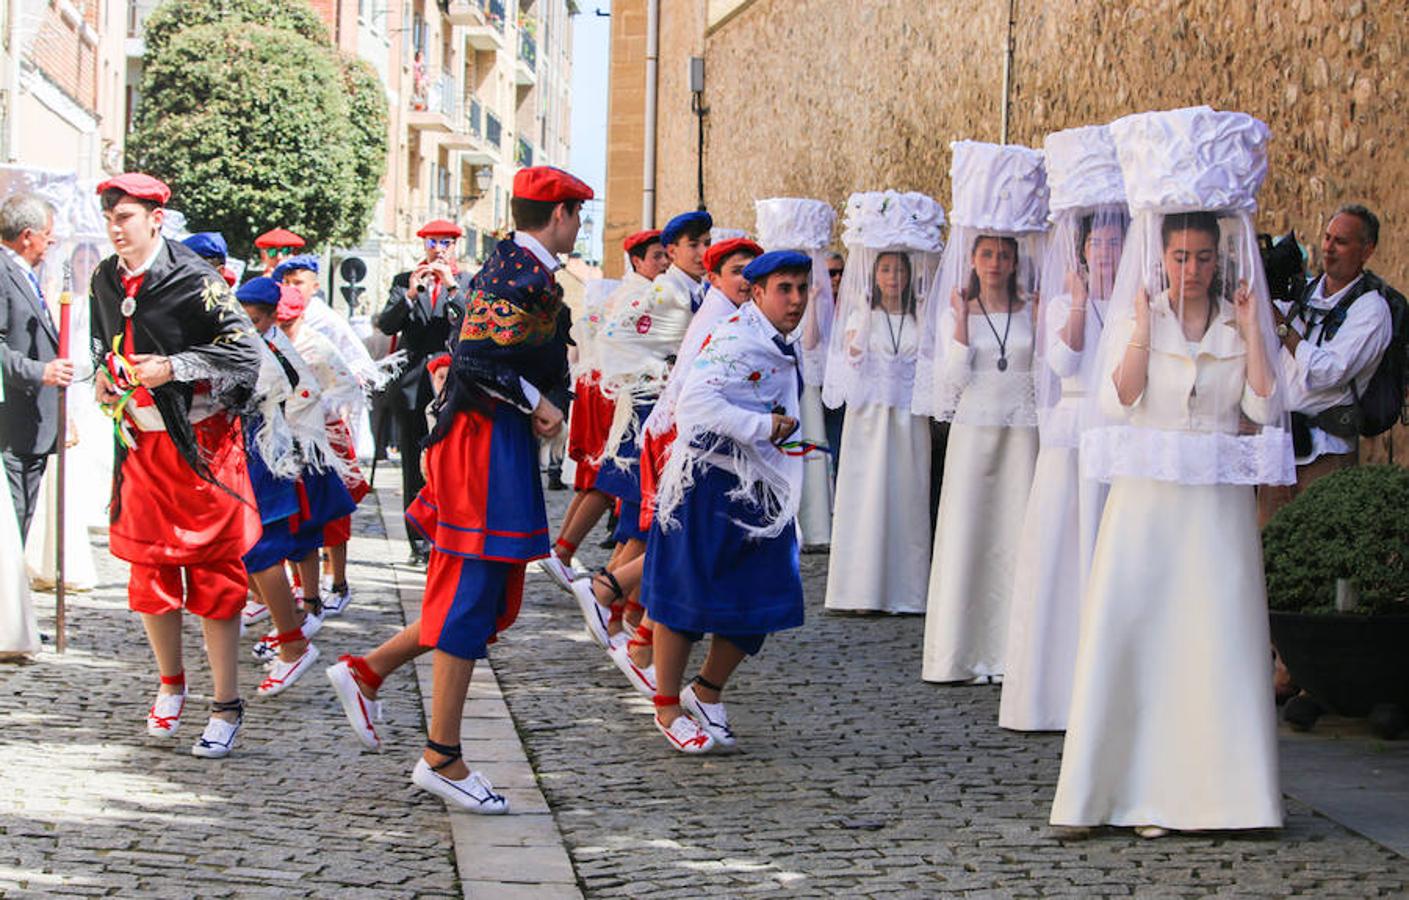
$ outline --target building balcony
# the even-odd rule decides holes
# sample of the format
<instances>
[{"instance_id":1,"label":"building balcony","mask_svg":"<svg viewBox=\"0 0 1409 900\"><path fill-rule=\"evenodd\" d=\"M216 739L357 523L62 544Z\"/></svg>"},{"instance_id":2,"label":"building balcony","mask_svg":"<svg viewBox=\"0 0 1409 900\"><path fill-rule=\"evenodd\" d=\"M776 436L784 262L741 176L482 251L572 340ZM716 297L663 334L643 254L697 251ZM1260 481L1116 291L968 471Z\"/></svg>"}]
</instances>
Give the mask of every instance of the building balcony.
<instances>
[{"instance_id":1,"label":"building balcony","mask_svg":"<svg viewBox=\"0 0 1409 900\"><path fill-rule=\"evenodd\" d=\"M481 26L486 24L484 5L480 0L448 0L442 8L446 17L451 25L469 27Z\"/></svg>"},{"instance_id":2,"label":"building balcony","mask_svg":"<svg viewBox=\"0 0 1409 900\"><path fill-rule=\"evenodd\" d=\"M530 167L534 165L534 150L530 142L521 137L517 139L515 149L515 165L521 167Z\"/></svg>"},{"instance_id":3,"label":"building balcony","mask_svg":"<svg viewBox=\"0 0 1409 900\"><path fill-rule=\"evenodd\" d=\"M496 166L501 160L501 152L498 142L490 142L487 133L487 120L489 116L478 98L472 97L466 101L463 117L455 130L441 138L440 145L448 150L460 151L462 163L474 166Z\"/></svg>"},{"instance_id":4,"label":"building balcony","mask_svg":"<svg viewBox=\"0 0 1409 900\"><path fill-rule=\"evenodd\" d=\"M466 41L475 49L481 51L498 51L506 49L506 24L504 0L468 0L456 5L473 5L479 10L479 20L466 26Z\"/></svg>"},{"instance_id":5,"label":"building balcony","mask_svg":"<svg viewBox=\"0 0 1409 900\"><path fill-rule=\"evenodd\" d=\"M420 90L413 87L410 109L407 116L408 126L414 130L445 133L454 131L458 116L459 96L457 85L453 77L447 73L442 73L438 78L430 82Z\"/></svg>"},{"instance_id":6,"label":"building balcony","mask_svg":"<svg viewBox=\"0 0 1409 900\"><path fill-rule=\"evenodd\" d=\"M535 85L536 81L536 63L537 55L536 40L530 32L521 29L519 33L518 52L515 64L515 84L522 87Z\"/></svg>"}]
</instances>

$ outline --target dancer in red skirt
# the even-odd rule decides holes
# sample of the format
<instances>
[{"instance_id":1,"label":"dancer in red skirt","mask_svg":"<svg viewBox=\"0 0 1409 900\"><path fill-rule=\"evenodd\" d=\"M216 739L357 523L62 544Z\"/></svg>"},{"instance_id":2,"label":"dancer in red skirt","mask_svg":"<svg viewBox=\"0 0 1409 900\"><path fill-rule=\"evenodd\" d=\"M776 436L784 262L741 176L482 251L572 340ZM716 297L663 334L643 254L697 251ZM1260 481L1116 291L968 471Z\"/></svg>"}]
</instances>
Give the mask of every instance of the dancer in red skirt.
<instances>
[{"instance_id":1,"label":"dancer in red skirt","mask_svg":"<svg viewBox=\"0 0 1409 900\"><path fill-rule=\"evenodd\" d=\"M252 326L222 277L188 247L160 236L170 189L145 174L130 173L102 182L97 188L115 255L101 263L91 279L91 335L101 352L95 385L97 398L114 419L118 443L111 508L110 547L115 557L130 563L129 604L142 618L160 673L161 686L146 719L148 734L166 740L175 734L184 711L186 692L181 636L183 608L201 618L213 680L212 717L191 752L204 758L228 755L243 718L236 667L241 609L248 589L241 557L260 538L260 519L252 498L238 413L249 398L258 375L261 352Z\"/></svg>"}]
</instances>

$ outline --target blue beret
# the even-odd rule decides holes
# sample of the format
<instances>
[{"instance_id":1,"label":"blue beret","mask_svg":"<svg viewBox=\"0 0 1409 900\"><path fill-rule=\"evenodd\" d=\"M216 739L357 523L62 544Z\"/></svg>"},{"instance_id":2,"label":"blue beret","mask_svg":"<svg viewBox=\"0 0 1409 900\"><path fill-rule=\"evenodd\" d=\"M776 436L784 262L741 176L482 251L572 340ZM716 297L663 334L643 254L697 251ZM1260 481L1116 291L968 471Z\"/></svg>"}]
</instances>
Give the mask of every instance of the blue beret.
<instances>
[{"instance_id":1,"label":"blue beret","mask_svg":"<svg viewBox=\"0 0 1409 900\"><path fill-rule=\"evenodd\" d=\"M279 283L269 277L261 276L249 280L240 286L236 291L236 299L243 304L270 306L277 306L281 293Z\"/></svg>"},{"instance_id":2,"label":"blue beret","mask_svg":"<svg viewBox=\"0 0 1409 900\"><path fill-rule=\"evenodd\" d=\"M317 256L310 254L305 254L292 257L279 263L274 269L271 276L276 282L282 282L285 274L292 271L307 270L315 273L319 272L319 260Z\"/></svg>"},{"instance_id":3,"label":"blue beret","mask_svg":"<svg viewBox=\"0 0 1409 900\"><path fill-rule=\"evenodd\" d=\"M795 250L774 250L757 257L745 267L742 274L744 278L753 283L759 283L768 276L780 270L804 270L810 272L813 260L807 255Z\"/></svg>"},{"instance_id":4,"label":"blue beret","mask_svg":"<svg viewBox=\"0 0 1409 900\"><path fill-rule=\"evenodd\" d=\"M183 240L184 244L198 255L204 258L226 258L228 254L228 248L225 240L221 234L216 232L202 232L194 234Z\"/></svg>"},{"instance_id":5,"label":"blue beret","mask_svg":"<svg viewBox=\"0 0 1409 900\"><path fill-rule=\"evenodd\" d=\"M660 239L663 245L672 244L678 240L686 228L697 226L706 231L713 227L713 219L707 211L691 211L676 216L669 220L660 233Z\"/></svg>"}]
</instances>

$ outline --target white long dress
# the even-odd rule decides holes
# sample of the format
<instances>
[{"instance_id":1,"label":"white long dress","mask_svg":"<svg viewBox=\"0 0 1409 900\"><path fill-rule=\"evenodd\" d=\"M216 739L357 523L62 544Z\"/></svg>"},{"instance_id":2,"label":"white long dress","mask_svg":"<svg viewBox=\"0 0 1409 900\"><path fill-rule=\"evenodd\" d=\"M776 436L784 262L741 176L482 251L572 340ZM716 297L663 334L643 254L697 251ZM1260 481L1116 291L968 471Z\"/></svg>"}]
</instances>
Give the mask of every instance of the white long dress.
<instances>
[{"instance_id":1,"label":"white long dress","mask_svg":"<svg viewBox=\"0 0 1409 900\"><path fill-rule=\"evenodd\" d=\"M798 519L802 546L806 548L826 547L831 539L833 499L830 456L824 453L812 453L804 461L803 494ZM814 385L805 385L800 396L800 427L797 435L810 441L825 442L825 424L820 388Z\"/></svg>"},{"instance_id":2,"label":"white long dress","mask_svg":"<svg viewBox=\"0 0 1409 900\"><path fill-rule=\"evenodd\" d=\"M110 496L113 455L112 421L100 410L88 381L94 376L90 353L70 352L75 366L75 382L65 393L68 424L79 440L65 451L65 579L69 590L90 590L97 585L97 570L88 528L108 526L106 510ZM29 574L36 587L46 590L54 586L56 579L58 472L57 455L52 455L46 467L38 502L27 538L25 556ZM76 297L70 307L72 336L88 336L89 306L85 297ZM60 319L60 309L51 302L51 312L55 321Z\"/></svg>"},{"instance_id":3,"label":"white long dress","mask_svg":"<svg viewBox=\"0 0 1409 900\"><path fill-rule=\"evenodd\" d=\"M1127 477L1114 479L1104 510L1083 608L1070 716L1051 819L1054 825L1153 825L1180 830L1280 827L1282 820L1264 572L1253 487L1242 485L1191 485ZM1242 345L1227 310L1208 330L1193 360L1173 315L1154 316L1147 390L1126 414L1132 424L1150 429L1238 432L1240 411L1254 422L1269 422L1268 402L1247 391L1224 408L1212 408L1215 397L1236 397L1245 377ZM1119 408L1112 385L1103 377L1100 400L1104 409Z\"/></svg>"},{"instance_id":4,"label":"white long dress","mask_svg":"<svg viewBox=\"0 0 1409 900\"><path fill-rule=\"evenodd\" d=\"M1060 731L1066 728L1079 631L1081 600L1107 489L1100 481L1080 477L1079 424L1088 369L1097 355L1094 342L1075 352L1058 337L1071 309L1069 297L1060 296L1044 303L1051 343L1044 358L1047 366L1061 379L1061 397L1044 423L1035 473L1020 538L1009 620L999 726L1020 731Z\"/></svg>"},{"instance_id":5,"label":"white long dress","mask_svg":"<svg viewBox=\"0 0 1409 900\"><path fill-rule=\"evenodd\" d=\"M20 534L18 517L15 512L12 495L7 485L0 492L3 496L0 500L0 657L37 653L41 647ZM0 383L0 401L3 401L3 383Z\"/></svg>"},{"instance_id":6,"label":"white long dress","mask_svg":"<svg viewBox=\"0 0 1409 900\"><path fill-rule=\"evenodd\" d=\"M929 552L929 479L931 444L928 418L884 404L848 405L842 438L841 465L838 474L825 605L827 609L915 614L924 612ZM918 342L915 318L872 309L867 353L896 354L891 337L895 334L900 355L914 356Z\"/></svg>"},{"instance_id":7,"label":"white long dress","mask_svg":"<svg viewBox=\"0 0 1409 900\"><path fill-rule=\"evenodd\" d=\"M1034 339L1030 316L1025 310L1013 314L1006 341L1007 370L998 371L999 342L981 313L969 317L970 354L949 352L944 363L952 379L966 365L971 377L958 403L947 447L929 583L922 678L936 682L961 682L981 676L1002 675L1015 559L1039 447L1036 425L970 424L976 421L1035 421L1031 372Z\"/></svg>"}]
</instances>

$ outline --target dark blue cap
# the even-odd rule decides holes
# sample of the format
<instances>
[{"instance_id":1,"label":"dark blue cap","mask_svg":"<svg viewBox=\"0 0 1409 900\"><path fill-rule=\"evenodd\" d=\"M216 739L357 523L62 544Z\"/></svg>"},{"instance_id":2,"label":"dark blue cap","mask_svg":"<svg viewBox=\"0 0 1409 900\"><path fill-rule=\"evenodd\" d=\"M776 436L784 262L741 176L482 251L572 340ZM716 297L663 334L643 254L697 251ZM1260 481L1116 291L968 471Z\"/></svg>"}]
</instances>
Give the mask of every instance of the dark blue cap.
<instances>
[{"instance_id":1,"label":"dark blue cap","mask_svg":"<svg viewBox=\"0 0 1409 900\"><path fill-rule=\"evenodd\" d=\"M752 283L759 283L768 276L780 270L804 271L811 272L812 260L807 254L794 250L774 250L757 257L744 268L743 277Z\"/></svg>"},{"instance_id":2,"label":"dark blue cap","mask_svg":"<svg viewBox=\"0 0 1409 900\"><path fill-rule=\"evenodd\" d=\"M282 282L285 275L290 271L307 270L315 273L319 272L319 260L316 255L305 254L291 257L279 263L274 269L271 276L276 282Z\"/></svg>"},{"instance_id":3,"label":"dark blue cap","mask_svg":"<svg viewBox=\"0 0 1409 900\"><path fill-rule=\"evenodd\" d=\"M713 227L713 219L707 211L691 211L676 216L669 220L660 233L660 239L663 245L671 245L679 239L686 228L697 226L706 231Z\"/></svg>"},{"instance_id":4,"label":"dark blue cap","mask_svg":"<svg viewBox=\"0 0 1409 900\"><path fill-rule=\"evenodd\" d=\"M261 276L249 280L240 286L236 291L236 299L243 304L267 306L278 306L281 294L279 283L269 277Z\"/></svg>"},{"instance_id":5,"label":"dark blue cap","mask_svg":"<svg viewBox=\"0 0 1409 900\"><path fill-rule=\"evenodd\" d=\"M221 234L216 232L200 232L192 235L183 240L184 244L198 255L204 258L218 258L223 259L228 256L228 248L225 240Z\"/></svg>"}]
</instances>

